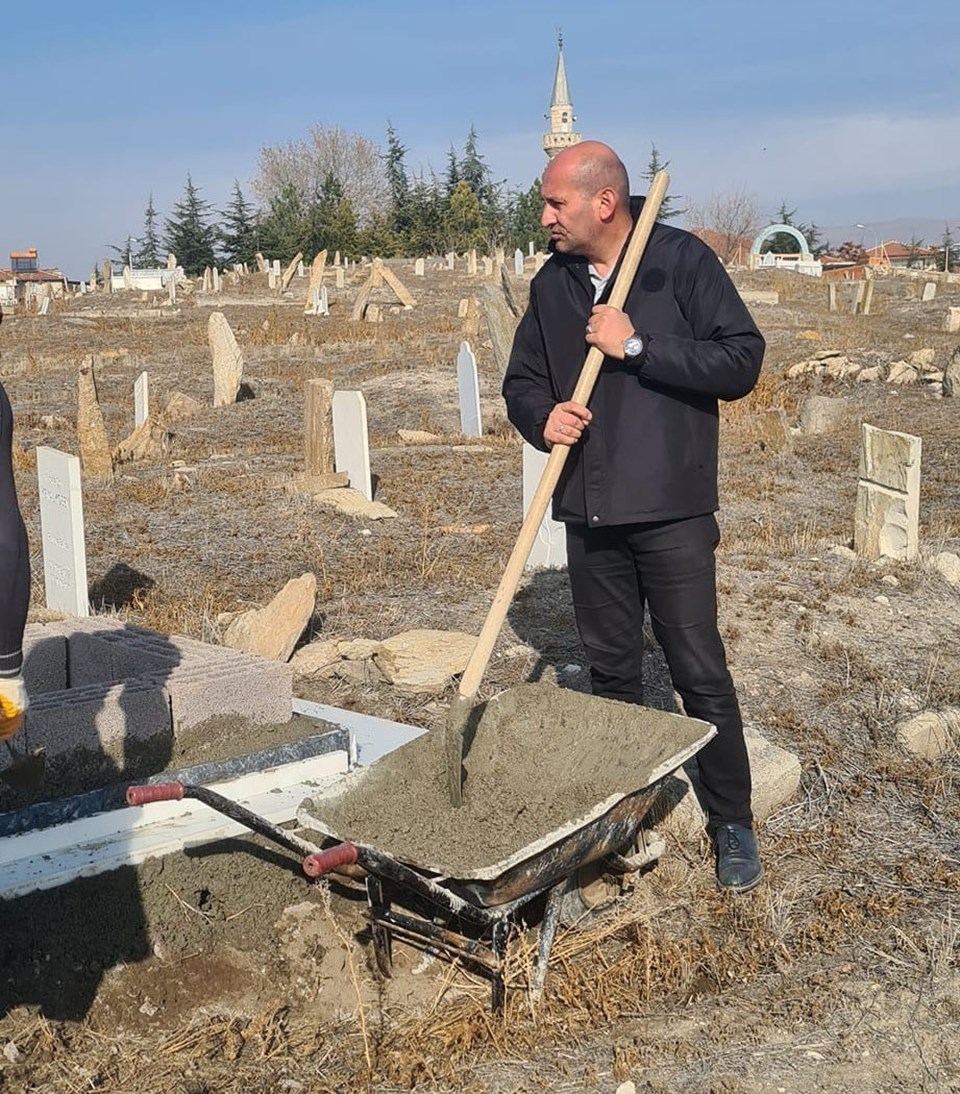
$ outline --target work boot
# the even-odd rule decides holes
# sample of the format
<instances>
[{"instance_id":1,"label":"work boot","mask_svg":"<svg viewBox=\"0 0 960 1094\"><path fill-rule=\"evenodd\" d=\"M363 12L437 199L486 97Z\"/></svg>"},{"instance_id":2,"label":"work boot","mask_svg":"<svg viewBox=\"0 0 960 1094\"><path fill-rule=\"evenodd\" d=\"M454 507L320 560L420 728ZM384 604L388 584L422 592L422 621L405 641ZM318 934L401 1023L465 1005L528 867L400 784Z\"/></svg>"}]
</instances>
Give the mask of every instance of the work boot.
<instances>
[{"instance_id":1,"label":"work boot","mask_svg":"<svg viewBox=\"0 0 960 1094\"><path fill-rule=\"evenodd\" d=\"M763 876L763 869L760 859L757 839L751 827L733 823L717 824L713 835L717 859L716 871L718 888L738 894L749 892L759 884Z\"/></svg>"}]
</instances>

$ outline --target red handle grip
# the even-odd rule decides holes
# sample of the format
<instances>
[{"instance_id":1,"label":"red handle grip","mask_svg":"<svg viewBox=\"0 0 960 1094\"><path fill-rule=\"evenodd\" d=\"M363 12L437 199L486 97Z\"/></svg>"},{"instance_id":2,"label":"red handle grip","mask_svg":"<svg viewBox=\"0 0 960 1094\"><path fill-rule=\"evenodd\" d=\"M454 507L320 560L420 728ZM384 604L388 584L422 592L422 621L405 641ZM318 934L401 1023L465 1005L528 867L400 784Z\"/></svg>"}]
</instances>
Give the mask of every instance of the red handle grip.
<instances>
[{"instance_id":1,"label":"red handle grip","mask_svg":"<svg viewBox=\"0 0 960 1094\"><path fill-rule=\"evenodd\" d=\"M131 786L126 790L126 801L129 806L141 805L154 802L183 800L184 794L184 785L178 781L166 784Z\"/></svg>"},{"instance_id":2,"label":"red handle grip","mask_svg":"<svg viewBox=\"0 0 960 1094\"><path fill-rule=\"evenodd\" d=\"M310 878L316 878L340 866L356 864L358 857L358 849L351 843L345 842L331 848L307 856L302 863L303 870Z\"/></svg>"}]
</instances>

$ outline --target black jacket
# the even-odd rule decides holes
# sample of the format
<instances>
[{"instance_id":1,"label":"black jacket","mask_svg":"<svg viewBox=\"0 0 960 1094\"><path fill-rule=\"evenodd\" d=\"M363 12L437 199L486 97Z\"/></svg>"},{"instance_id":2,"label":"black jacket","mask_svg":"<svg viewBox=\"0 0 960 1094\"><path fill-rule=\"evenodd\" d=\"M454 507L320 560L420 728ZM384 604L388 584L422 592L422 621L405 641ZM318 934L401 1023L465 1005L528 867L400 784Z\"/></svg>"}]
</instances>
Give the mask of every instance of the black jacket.
<instances>
[{"instance_id":1,"label":"black jacket","mask_svg":"<svg viewBox=\"0 0 960 1094\"><path fill-rule=\"evenodd\" d=\"M14 676L20 672L22 665L21 645L28 609L30 582L27 535L18 505L14 481L11 452L12 438L12 411L4 388L0 383L0 676Z\"/></svg>"},{"instance_id":2,"label":"black jacket","mask_svg":"<svg viewBox=\"0 0 960 1094\"><path fill-rule=\"evenodd\" d=\"M765 343L717 255L696 237L682 230L658 223L653 229L625 308L645 346L640 357L627 362L606 357L589 403L594 418L568 457L554 496L553 515L559 521L587 523L589 527L679 519L717 510L718 399L733 400L749 394L758 379ZM587 353L584 332L594 301L587 259L555 253L531 282L530 302L517 330L503 385L509 419L529 443L544 451L543 427L554 404L570 399ZM605 303L615 281L612 275L598 303ZM633 198L634 215L641 204Z\"/></svg>"}]
</instances>

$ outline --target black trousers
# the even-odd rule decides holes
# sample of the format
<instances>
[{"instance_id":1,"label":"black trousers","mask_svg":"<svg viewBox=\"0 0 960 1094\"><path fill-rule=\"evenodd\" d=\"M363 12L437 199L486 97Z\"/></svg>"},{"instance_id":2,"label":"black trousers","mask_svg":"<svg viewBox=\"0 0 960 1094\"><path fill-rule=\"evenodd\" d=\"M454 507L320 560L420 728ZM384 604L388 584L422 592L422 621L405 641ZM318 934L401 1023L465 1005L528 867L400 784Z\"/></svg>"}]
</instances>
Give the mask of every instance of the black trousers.
<instances>
[{"instance_id":1,"label":"black trousers","mask_svg":"<svg viewBox=\"0 0 960 1094\"><path fill-rule=\"evenodd\" d=\"M642 668L644 605L649 607L653 630L665 654L675 688L681 696L686 714L715 724L719 733L698 754L704 805L711 825L728 822L752 824L750 771L738 701L718 629L714 551L719 541L719 530L713 513L683 520L592 528L579 524L567 524L568 569L579 632L590 663L593 694L639 704L643 702Z\"/></svg>"}]
</instances>

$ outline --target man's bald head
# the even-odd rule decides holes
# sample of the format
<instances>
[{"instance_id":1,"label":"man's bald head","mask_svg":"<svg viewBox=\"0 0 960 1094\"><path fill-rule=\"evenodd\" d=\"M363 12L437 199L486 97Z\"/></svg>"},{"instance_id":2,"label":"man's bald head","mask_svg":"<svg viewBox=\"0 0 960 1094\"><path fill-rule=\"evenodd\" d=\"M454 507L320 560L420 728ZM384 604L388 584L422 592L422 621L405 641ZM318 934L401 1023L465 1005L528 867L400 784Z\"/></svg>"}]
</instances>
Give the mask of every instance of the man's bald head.
<instances>
[{"instance_id":1,"label":"man's bald head","mask_svg":"<svg viewBox=\"0 0 960 1094\"><path fill-rule=\"evenodd\" d=\"M556 172L573 184L584 199L591 199L602 190L608 188L613 190L620 205L625 208L629 208L629 180L625 166L611 147L599 141L584 141L560 152L550 163L545 174Z\"/></svg>"}]
</instances>

